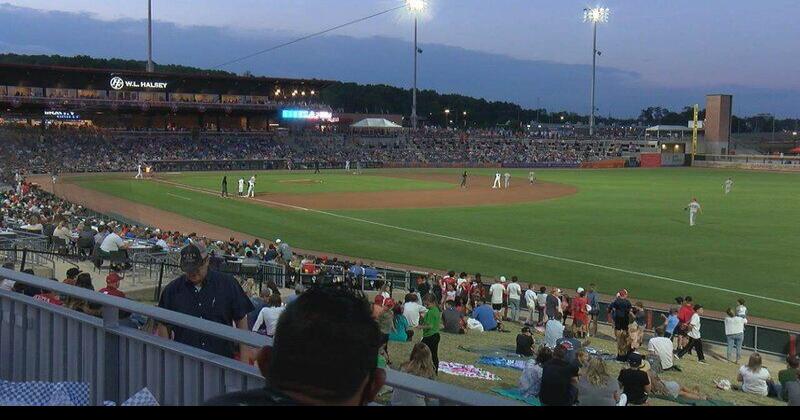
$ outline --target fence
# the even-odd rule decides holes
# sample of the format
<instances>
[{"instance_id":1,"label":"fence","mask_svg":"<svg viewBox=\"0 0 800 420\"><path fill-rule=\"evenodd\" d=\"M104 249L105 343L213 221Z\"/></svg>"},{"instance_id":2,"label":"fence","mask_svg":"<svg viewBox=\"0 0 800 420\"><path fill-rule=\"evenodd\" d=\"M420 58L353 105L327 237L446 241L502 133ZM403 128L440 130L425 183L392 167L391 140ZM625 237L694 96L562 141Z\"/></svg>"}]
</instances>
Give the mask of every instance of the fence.
<instances>
[{"instance_id":1,"label":"fence","mask_svg":"<svg viewBox=\"0 0 800 420\"><path fill-rule=\"evenodd\" d=\"M256 348L272 344L267 337L194 317L1 268L0 276L35 287L43 288L102 306L102 318L96 318L20 294L0 289L0 379L12 381L77 381L90 383L91 404L98 405L107 400L119 403L146 386L162 405L197 405L210 398L226 393L257 388L265 384L256 367L152 335L120 323L119 312L124 311L156 319L165 323ZM387 370L387 385L439 400L444 404L467 405L518 405L512 401L413 376L393 370Z\"/></svg>"}]
</instances>

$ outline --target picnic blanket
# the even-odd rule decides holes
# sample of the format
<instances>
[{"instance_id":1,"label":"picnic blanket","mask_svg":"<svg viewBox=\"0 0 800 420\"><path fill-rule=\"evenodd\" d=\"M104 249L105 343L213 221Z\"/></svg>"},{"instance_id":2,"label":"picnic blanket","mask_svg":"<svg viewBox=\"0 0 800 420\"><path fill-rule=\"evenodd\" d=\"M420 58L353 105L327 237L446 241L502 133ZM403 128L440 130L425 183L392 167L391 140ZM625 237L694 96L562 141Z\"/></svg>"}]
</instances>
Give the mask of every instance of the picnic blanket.
<instances>
[{"instance_id":1,"label":"picnic blanket","mask_svg":"<svg viewBox=\"0 0 800 420\"><path fill-rule=\"evenodd\" d=\"M616 360L616 355L610 354L611 353L602 352L592 347L585 347L584 349L589 355L601 358L602 359L607 361L612 360Z\"/></svg>"},{"instance_id":2,"label":"picnic blanket","mask_svg":"<svg viewBox=\"0 0 800 420\"><path fill-rule=\"evenodd\" d=\"M517 359L501 357L491 356L481 356L478 363L493 366L518 370L524 370L525 365L526 361L521 359Z\"/></svg>"},{"instance_id":3,"label":"picnic blanket","mask_svg":"<svg viewBox=\"0 0 800 420\"><path fill-rule=\"evenodd\" d=\"M0 406L90 406L89 395L90 391L89 384L80 382L13 382L0 380ZM160 404L147 388L144 388L124 402L121 406L156 406ZM104 401L103 406L113 406L117 404L112 401Z\"/></svg>"},{"instance_id":4,"label":"picnic blanket","mask_svg":"<svg viewBox=\"0 0 800 420\"><path fill-rule=\"evenodd\" d=\"M491 372L485 371L472 365L468 365L457 363L439 361L439 372L451 375L479 379L495 381L499 381L502 379Z\"/></svg>"},{"instance_id":5,"label":"picnic blanket","mask_svg":"<svg viewBox=\"0 0 800 420\"><path fill-rule=\"evenodd\" d=\"M516 355L516 346L499 346L477 347L459 345L458 349L468 352L478 354L482 356L495 357L519 358L522 356Z\"/></svg>"},{"instance_id":6,"label":"picnic blanket","mask_svg":"<svg viewBox=\"0 0 800 420\"><path fill-rule=\"evenodd\" d=\"M724 400L716 399L702 400L698 400L688 399L681 396L676 398L669 396L655 395L651 394L652 398L664 400L674 402L682 405L695 406L735 406L735 404L731 402Z\"/></svg>"},{"instance_id":7,"label":"picnic blanket","mask_svg":"<svg viewBox=\"0 0 800 420\"><path fill-rule=\"evenodd\" d=\"M491 388L491 391L501 396L514 400L522 402L529 405L536 406L542 406L541 402L537 398L532 396L528 397L522 396L519 390L511 388L507 389L501 388Z\"/></svg>"}]
</instances>

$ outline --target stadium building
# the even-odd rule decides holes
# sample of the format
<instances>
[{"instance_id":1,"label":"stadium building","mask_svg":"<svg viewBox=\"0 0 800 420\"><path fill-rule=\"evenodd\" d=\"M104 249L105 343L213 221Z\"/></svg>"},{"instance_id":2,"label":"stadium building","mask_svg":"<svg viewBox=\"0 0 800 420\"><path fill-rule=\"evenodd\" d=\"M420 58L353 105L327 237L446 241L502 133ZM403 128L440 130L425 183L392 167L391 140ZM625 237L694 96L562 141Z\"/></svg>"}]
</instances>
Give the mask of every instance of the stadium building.
<instances>
[{"instance_id":1,"label":"stadium building","mask_svg":"<svg viewBox=\"0 0 800 420\"><path fill-rule=\"evenodd\" d=\"M152 73L133 71L12 64L0 64L0 116L7 120L19 120L32 125L57 122L91 124L106 129L135 130L266 131L274 128L328 124L333 118L330 109L319 101L319 91L329 85L330 81L258 77L248 77L202 74Z\"/></svg>"}]
</instances>

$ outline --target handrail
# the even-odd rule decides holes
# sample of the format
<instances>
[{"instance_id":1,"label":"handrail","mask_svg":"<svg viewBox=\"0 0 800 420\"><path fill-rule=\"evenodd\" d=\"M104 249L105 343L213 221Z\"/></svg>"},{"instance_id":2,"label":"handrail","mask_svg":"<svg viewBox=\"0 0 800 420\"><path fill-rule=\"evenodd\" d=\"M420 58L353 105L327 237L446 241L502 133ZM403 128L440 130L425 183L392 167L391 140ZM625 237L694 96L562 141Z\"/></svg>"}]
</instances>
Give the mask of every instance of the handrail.
<instances>
[{"instance_id":1,"label":"handrail","mask_svg":"<svg viewBox=\"0 0 800 420\"><path fill-rule=\"evenodd\" d=\"M0 296L15 299L48 311L60 313L71 318L90 323L111 333L133 338L146 336L134 328L121 326L116 322L117 316L114 310L122 310L155 318L180 327L201 331L206 334L258 348L272 345L272 339L252 332L240 330L214 322L121 298L108 295L19 272L0 268L0 277L103 305L103 319L98 319L61 307L42 302L22 294L0 290ZM518 402L418 377L387 368L387 385L449 402L466 405L522 405ZM255 374L255 368L246 364L185 345L161 338L147 336L152 339L157 345L184 353L194 354L214 363Z\"/></svg>"}]
</instances>

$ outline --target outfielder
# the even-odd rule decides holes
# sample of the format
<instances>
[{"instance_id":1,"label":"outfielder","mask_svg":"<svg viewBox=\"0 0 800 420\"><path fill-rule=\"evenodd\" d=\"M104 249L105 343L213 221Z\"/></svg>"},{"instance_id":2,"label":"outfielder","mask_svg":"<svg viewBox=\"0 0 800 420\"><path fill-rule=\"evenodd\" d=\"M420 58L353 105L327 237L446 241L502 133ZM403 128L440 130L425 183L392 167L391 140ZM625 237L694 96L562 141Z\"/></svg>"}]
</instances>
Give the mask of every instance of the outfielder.
<instances>
[{"instance_id":1,"label":"outfielder","mask_svg":"<svg viewBox=\"0 0 800 420\"><path fill-rule=\"evenodd\" d=\"M345 171L349 171L350 169L350 160L346 160L345 165Z\"/></svg>"},{"instance_id":2,"label":"outfielder","mask_svg":"<svg viewBox=\"0 0 800 420\"><path fill-rule=\"evenodd\" d=\"M240 177L238 181L238 195L239 197L243 197L244 195L244 185L245 181L244 181L243 177Z\"/></svg>"},{"instance_id":3,"label":"outfielder","mask_svg":"<svg viewBox=\"0 0 800 420\"><path fill-rule=\"evenodd\" d=\"M734 183L730 177L725 181L724 186L724 190L726 195L730 193L734 184Z\"/></svg>"},{"instance_id":4,"label":"outfielder","mask_svg":"<svg viewBox=\"0 0 800 420\"><path fill-rule=\"evenodd\" d=\"M254 190L256 178L254 174L248 181L248 188L247 197L253 198L254 196Z\"/></svg>"},{"instance_id":5,"label":"outfielder","mask_svg":"<svg viewBox=\"0 0 800 420\"><path fill-rule=\"evenodd\" d=\"M494 183L492 189L496 189L501 188L501 174L502 173L498 172L495 174L495 178Z\"/></svg>"},{"instance_id":6,"label":"outfielder","mask_svg":"<svg viewBox=\"0 0 800 420\"><path fill-rule=\"evenodd\" d=\"M508 189L510 185L511 174L507 172L504 175L505 185L505 189Z\"/></svg>"},{"instance_id":7,"label":"outfielder","mask_svg":"<svg viewBox=\"0 0 800 420\"><path fill-rule=\"evenodd\" d=\"M695 226L696 222L697 214L702 212L702 207L698 202L696 198L693 198L691 202L686 208L689 212L689 216L690 226Z\"/></svg>"},{"instance_id":8,"label":"outfielder","mask_svg":"<svg viewBox=\"0 0 800 420\"><path fill-rule=\"evenodd\" d=\"M467 184L467 175L468 177L467 171L463 171L465 172L462 174L461 188L466 188Z\"/></svg>"},{"instance_id":9,"label":"outfielder","mask_svg":"<svg viewBox=\"0 0 800 420\"><path fill-rule=\"evenodd\" d=\"M536 178L535 173L534 171L530 171L529 174L529 180L531 185L535 184Z\"/></svg>"},{"instance_id":10,"label":"outfielder","mask_svg":"<svg viewBox=\"0 0 800 420\"><path fill-rule=\"evenodd\" d=\"M135 179L142 179L143 177L142 166L143 165L139 164L137 166L137 174L135 177Z\"/></svg>"}]
</instances>

